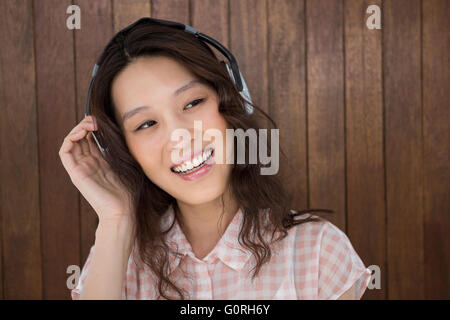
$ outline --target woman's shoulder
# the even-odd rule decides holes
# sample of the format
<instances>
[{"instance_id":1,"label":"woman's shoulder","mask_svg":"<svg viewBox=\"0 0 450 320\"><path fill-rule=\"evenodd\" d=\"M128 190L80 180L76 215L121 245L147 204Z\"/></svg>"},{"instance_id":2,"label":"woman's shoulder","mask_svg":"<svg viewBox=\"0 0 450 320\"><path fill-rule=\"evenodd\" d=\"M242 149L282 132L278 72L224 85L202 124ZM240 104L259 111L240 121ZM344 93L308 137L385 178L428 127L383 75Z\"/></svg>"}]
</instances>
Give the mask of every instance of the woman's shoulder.
<instances>
[{"instance_id":1,"label":"woman's shoulder","mask_svg":"<svg viewBox=\"0 0 450 320\"><path fill-rule=\"evenodd\" d=\"M292 245L297 252L308 253L322 259L324 261L334 258L340 258L343 254L355 252L350 240L344 231L343 231L333 223L325 218L314 214L303 214L295 217L296 224L288 230ZM308 221L300 222L303 220L307 220Z\"/></svg>"},{"instance_id":2,"label":"woman's shoulder","mask_svg":"<svg viewBox=\"0 0 450 320\"><path fill-rule=\"evenodd\" d=\"M313 288L317 294L316 298L323 299L336 299L352 286L358 279L356 298L360 299L370 279L370 270L365 267L361 259L355 250L349 238L341 229L331 222L324 218L316 215L309 215L318 220L299 224L292 228L294 241L294 259L296 267L296 285L299 293L306 288L303 287L307 278L309 284L309 288ZM307 218L306 214L303 218Z\"/></svg>"},{"instance_id":3,"label":"woman's shoulder","mask_svg":"<svg viewBox=\"0 0 450 320\"><path fill-rule=\"evenodd\" d=\"M291 227L290 232L294 232L297 238L303 238L307 237L311 240L317 237L321 237L325 232L329 233L333 233L341 235L342 231L330 221L320 216L309 213L304 214L300 215L294 217L295 225ZM293 209L290 213L296 213Z\"/></svg>"},{"instance_id":4,"label":"woman's shoulder","mask_svg":"<svg viewBox=\"0 0 450 320\"><path fill-rule=\"evenodd\" d=\"M336 234L340 232L335 230L336 227L329 221L317 215L312 214L308 214L296 215L294 218L294 224L286 230L287 234L277 241L273 243L275 251L283 251L282 255L290 254L295 251L304 253L309 252L318 252L320 249L321 240L324 234L334 233ZM294 209L290 212L295 214Z\"/></svg>"}]
</instances>

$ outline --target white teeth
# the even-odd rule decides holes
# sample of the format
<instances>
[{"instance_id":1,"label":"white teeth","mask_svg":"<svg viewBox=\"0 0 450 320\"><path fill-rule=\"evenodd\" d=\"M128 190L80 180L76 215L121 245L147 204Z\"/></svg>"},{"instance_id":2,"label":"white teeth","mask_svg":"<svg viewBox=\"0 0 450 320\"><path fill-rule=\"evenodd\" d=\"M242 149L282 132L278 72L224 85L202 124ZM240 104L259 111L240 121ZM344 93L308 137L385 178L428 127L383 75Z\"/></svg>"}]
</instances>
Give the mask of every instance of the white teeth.
<instances>
[{"instance_id":1,"label":"white teeth","mask_svg":"<svg viewBox=\"0 0 450 320\"><path fill-rule=\"evenodd\" d=\"M194 158L193 162L194 166L195 167L199 165L199 164L203 161L197 158L199 157L195 158Z\"/></svg>"},{"instance_id":2,"label":"white teeth","mask_svg":"<svg viewBox=\"0 0 450 320\"><path fill-rule=\"evenodd\" d=\"M203 154L198 156L191 161L187 161L181 165L178 166L172 169L176 172L182 173L186 171L190 170L204 162L211 156L213 149L208 149L208 150L203 153Z\"/></svg>"}]
</instances>

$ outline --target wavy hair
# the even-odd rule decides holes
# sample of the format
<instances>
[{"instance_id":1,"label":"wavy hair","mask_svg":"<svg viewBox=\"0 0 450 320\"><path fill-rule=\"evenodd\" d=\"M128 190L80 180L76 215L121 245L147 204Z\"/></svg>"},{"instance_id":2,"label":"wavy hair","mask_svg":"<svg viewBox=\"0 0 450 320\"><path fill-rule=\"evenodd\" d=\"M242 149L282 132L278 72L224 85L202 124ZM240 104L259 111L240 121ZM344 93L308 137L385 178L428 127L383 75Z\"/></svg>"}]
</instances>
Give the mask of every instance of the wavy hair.
<instances>
[{"instance_id":1,"label":"wavy hair","mask_svg":"<svg viewBox=\"0 0 450 320\"><path fill-rule=\"evenodd\" d=\"M135 243L138 247L139 259L147 265L157 278L158 296L167 299L186 299L186 291L176 286L169 274L169 257L170 249L164 238L168 230L161 230L161 218L171 205L179 213L176 199L150 181L139 164L130 152L115 114L114 104L111 93L111 84L118 73L138 57L163 55L175 59L199 79L203 80L215 90L219 99L219 111L226 121L228 126L234 129L241 128L245 131L250 128L255 129L259 136L259 129L263 129L263 122L277 128L275 121L255 104L247 101L241 96L226 70L209 46L192 35L180 30L152 23L139 24L127 33L119 36L105 48L96 77L92 86L90 109L97 120L100 144L109 148L104 158L130 192L135 216ZM296 225L319 220L313 216L297 220L296 217L313 212L334 212L326 209L314 209L298 211L291 210L292 197L285 189L278 175L260 175L261 163L249 164L246 158L246 164L238 164L234 161L229 184L232 195L243 212L243 222L239 235L239 242L251 251L256 263L253 272L252 278L256 277L262 265L271 259L271 243L278 241L287 236L287 230ZM248 115L242 107L247 102L255 108L253 114ZM261 222L261 209L268 214L269 223L264 225ZM280 165L288 163L287 158L281 148ZM263 234L267 232L272 233L272 241L267 241ZM169 296L168 290L174 291L178 297ZM245 146L247 151L249 142L245 138ZM268 151L272 142L268 139Z\"/></svg>"}]
</instances>

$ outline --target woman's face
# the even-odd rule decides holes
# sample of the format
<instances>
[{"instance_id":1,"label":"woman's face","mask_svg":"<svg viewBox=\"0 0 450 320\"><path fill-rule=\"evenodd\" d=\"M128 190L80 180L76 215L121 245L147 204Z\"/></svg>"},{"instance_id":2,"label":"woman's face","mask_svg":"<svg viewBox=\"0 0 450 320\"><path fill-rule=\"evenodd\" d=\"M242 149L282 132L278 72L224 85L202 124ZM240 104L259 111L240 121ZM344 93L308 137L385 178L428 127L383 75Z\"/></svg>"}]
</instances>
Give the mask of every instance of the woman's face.
<instances>
[{"instance_id":1,"label":"woman's face","mask_svg":"<svg viewBox=\"0 0 450 320\"><path fill-rule=\"evenodd\" d=\"M223 150L216 150L215 138L210 141L201 139L200 150L196 149L194 145L194 120L201 121L201 130L197 125L195 129L202 138L205 131L212 128L217 129L222 133L222 137L226 137L227 123L218 110L219 101L215 90L201 82L195 82L184 90L176 91L196 79L192 74L174 59L162 56L139 57L119 73L112 83L112 98L114 102L116 118L122 129L126 142L131 153L142 168L149 179L179 201L191 205L204 203L216 199L224 193L227 185L231 167L223 158L226 143L221 143ZM196 179L187 180L182 175L171 170L175 165L172 161L172 152L183 156L183 150L190 148L189 159L192 152L203 150L212 144L214 148L214 153L209 162L215 157L218 163L214 163L207 173ZM173 131L179 129L186 129L190 135L190 139L171 139ZM143 105L137 112L128 113Z\"/></svg>"}]
</instances>

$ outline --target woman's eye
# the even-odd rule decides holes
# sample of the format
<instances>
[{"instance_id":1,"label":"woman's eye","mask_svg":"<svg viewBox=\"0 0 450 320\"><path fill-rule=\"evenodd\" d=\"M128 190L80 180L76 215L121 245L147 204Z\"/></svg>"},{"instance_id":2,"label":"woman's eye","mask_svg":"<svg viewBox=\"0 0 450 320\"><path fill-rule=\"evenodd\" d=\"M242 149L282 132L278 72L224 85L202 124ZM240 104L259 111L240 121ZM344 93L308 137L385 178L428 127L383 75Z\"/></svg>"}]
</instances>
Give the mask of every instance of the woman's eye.
<instances>
[{"instance_id":1,"label":"woman's eye","mask_svg":"<svg viewBox=\"0 0 450 320\"><path fill-rule=\"evenodd\" d=\"M202 99L197 99L192 101L187 105L183 108L183 110L190 109L197 105L205 100L204 98L200 98ZM145 122L136 129L135 131L138 131L142 129L145 129L147 124L153 124L146 127L150 127L156 122L152 120ZM189 107L188 106L192 105L193 106ZM189 108L186 108L187 106Z\"/></svg>"},{"instance_id":2,"label":"woman's eye","mask_svg":"<svg viewBox=\"0 0 450 320\"><path fill-rule=\"evenodd\" d=\"M149 121L147 121L145 122L136 129L136 131L140 130L144 127L145 127L146 124L151 123L155 123L155 121L151 120ZM151 127L151 126L152 125L148 126Z\"/></svg>"},{"instance_id":3,"label":"woman's eye","mask_svg":"<svg viewBox=\"0 0 450 320\"><path fill-rule=\"evenodd\" d=\"M185 110L187 106L192 105L194 106L187 108L188 109L193 108L191 107L195 106L200 103L203 102L204 98L200 99L197 99L193 101L192 101L187 105L184 107L184 111Z\"/></svg>"}]
</instances>

